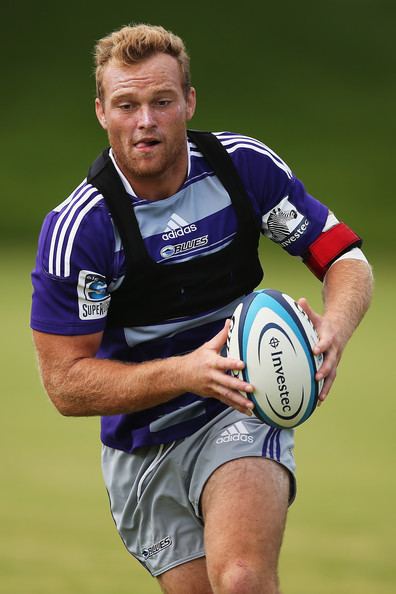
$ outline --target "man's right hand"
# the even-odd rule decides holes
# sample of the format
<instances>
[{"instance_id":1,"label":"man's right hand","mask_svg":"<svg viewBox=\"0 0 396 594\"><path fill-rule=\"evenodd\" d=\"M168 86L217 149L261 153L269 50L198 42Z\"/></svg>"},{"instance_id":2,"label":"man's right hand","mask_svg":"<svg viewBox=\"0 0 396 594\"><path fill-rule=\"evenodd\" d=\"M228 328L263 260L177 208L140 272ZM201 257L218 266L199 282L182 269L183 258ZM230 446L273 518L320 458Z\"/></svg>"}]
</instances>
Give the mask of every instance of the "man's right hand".
<instances>
[{"instance_id":1,"label":"man's right hand","mask_svg":"<svg viewBox=\"0 0 396 594\"><path fill-rule=\"evenodd\" d=\"M246 414L251 413L252 403L238 391L253 392L251 385L226 372L243 369L244 363L240 360L222 357L220 353L227 339L229 320L224 327L217 335L197 349L186 355L148 361L141 363L128 363L115 360L102 359L95 356L101 344L102 333L77 336L65 336L48 334L34 331L34 338L40 365L42 379L47 392L55 406L63 415L72 416L111 415L137 412L167 402L186 392L192 392L204 397L213 397Z\"/></svg>"},{"instance_id":2,"label":"man's right hand","mask_svg":"<svg viewBox=\"0 0 396 594\"><path fill-rule=\"evenodd\" d=\"M216 398L225 404L245 414L252 415L253 403L241 394L240 391L251 393L254 389L252 385L226 372L233 370L240 371L246 365L240 360L221 356L221 351L226 342L229 330L230 321L227 320L222 330L210 340L197 349L181 358L181 381L185 386L185 390L203 396Z\"/></svg>"}]
</instances>

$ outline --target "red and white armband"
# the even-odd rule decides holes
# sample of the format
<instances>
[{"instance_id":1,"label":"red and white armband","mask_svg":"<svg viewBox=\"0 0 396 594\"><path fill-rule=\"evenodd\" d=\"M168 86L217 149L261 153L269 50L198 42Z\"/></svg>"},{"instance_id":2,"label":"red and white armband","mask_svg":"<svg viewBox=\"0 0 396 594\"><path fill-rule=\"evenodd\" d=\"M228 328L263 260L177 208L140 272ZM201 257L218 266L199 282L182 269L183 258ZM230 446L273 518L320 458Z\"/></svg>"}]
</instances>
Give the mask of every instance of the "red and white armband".
<instances>
[{"instance_id":1,"label":"red and white armband","mask_svg":"<svg viewBox=\"0 0 396 594\"><path fill-rule=\"evenodd\" d=\"M344 222L338 222L334 215L329 215L328 224L331 220L337 222L332 226L326 225L324 230L312 244L308 248L303 258L303 261L315 276L322 281L328 269L334 262L354 248L359 248L362 243L362 239L351 229ZM360 250L357 250L351 258L367 260Z\"/></svg>"}]
</instances>

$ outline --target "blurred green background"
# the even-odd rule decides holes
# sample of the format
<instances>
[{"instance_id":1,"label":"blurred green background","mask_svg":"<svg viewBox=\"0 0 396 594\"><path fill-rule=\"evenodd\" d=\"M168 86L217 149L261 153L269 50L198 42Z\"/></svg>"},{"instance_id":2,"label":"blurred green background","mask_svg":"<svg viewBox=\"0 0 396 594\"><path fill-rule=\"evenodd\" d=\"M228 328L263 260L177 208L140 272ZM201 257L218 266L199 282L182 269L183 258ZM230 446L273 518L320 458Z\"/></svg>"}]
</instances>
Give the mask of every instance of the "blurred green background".
<instances>
[{"instance_id":1,"label":"blurred green background","mask_svg":"<svg viewBox=\"0 0 396 594\"><path fill-rule=\"evenodd\" d=\"M392 392L394 340L392 336L394 287L392 178L395 165L395 2L380 0L273 2L257 1L234 5L227 2L165 3L154 0L144 5L97 2L6 2L2 3L2 168L0 236L1 274L8 290L3 292L1 357L3 409L0 439L3 461L2 486L0 490L0 594L152 594L159 588L127 554L113 526L100 476L98 419L63 419L48 402L39 383L28 325L31 289L29 273L33 265L36 239L44 214L64 199L86 174L87 167L106 142L93 114L94 84L91 55L95 40L130 21L161 24L184 37L192 59L192 78L198 92L198 111L191 125L203 129L240 131L262 139L285 159L310 192L324 202L365 237L365 250L374 266L377 287L372 309L347 349L331 399L307 424L297 430L299 495L291 510L280 564L284 594L389 594L395 592L393 527L396 484L394 473L394 400ZM263 259L267 273L264 285L277 287L296 297L304 294L320 309L320 285L307 271L268 242L263 242Z\"/></svg>"},{"instance_id":2,"label":"blurred green background","mask_svg":"<svg viewBox=\"0 0 396 594\"><path fill-rule=\"evenodd\" d=\"M198 92L198 110L192 125L198 128L218 130L230 129L257 136L279 153L305 183L309 191L333 207L340 216L352 220L356 228L366 236L369 250L390 244L392 229L390 178L394 167L396 121L394 113L396 96L394 35L396 11L395 2L376 0L308 1L276 3L264 0L244 3L238 8L227 2L169 3L152 0L143 9L137 4L122 5L102 2L7 2L2 10L2 77L3 83L2 104L3 168L2 184L3 214L0 231L1 238L30 239L37 234L43 214L64 198L85 175L87 167L105 142L104 134L96 122L93 109L94 87L91 56L95 40L130 21L160 23L183 36L192 57L192 78Z\"/></svg>"}]
</instances>

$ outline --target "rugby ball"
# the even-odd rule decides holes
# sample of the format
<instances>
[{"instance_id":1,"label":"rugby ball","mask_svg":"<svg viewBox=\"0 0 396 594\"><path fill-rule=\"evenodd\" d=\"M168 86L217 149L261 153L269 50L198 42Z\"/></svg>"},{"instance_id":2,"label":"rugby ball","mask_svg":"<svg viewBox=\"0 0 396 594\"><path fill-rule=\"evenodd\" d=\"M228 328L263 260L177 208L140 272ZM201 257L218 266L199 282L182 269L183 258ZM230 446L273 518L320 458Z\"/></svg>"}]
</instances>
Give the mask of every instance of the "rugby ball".
<instances>
[{"instance_id":1,"label":"rugby ball","mask_svg":"<svg viewBox=\"0 0 396 594\"><path fill-rule=\"evenodd\" d=\"M227 356L244 360L245 368L241 371L232 371L234 375L253 385L256 390L252 393L242 393L254 403L253 411L258 418L269 425L280 428L292 428L306 421L315 410L323 382L314 378L323 361L323 355L314 355L312 349L318 340L318 336L309 318L302 308L288 295L272 289L266 289L248 294L237 306L232 317L227 343Z\"/></svg>"}]
</instances>

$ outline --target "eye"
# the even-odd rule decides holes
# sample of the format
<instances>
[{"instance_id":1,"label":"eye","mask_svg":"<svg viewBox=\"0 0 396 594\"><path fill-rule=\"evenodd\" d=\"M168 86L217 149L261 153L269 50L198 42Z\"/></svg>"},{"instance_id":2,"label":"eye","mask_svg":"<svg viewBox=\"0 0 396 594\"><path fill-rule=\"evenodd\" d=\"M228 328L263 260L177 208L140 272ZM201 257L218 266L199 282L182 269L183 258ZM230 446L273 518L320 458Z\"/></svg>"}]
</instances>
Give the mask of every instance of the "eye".
<instances>
[{"instance_id":1,"label":"eye","mask_svg":"<svg viewBox=\"0 0 396 594\"><path fill-rule=\"evenodd\" d=\"M157 101L157 105L160 107L167 107L171 102L171 100L167 99L160 99Z\"/></svg>"}]
</instances>

